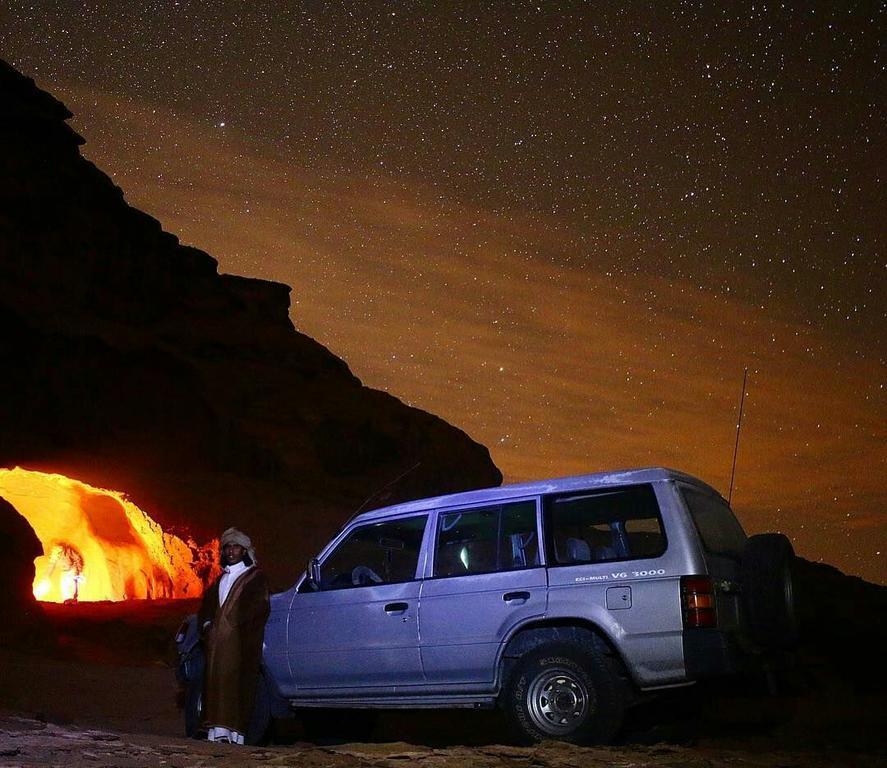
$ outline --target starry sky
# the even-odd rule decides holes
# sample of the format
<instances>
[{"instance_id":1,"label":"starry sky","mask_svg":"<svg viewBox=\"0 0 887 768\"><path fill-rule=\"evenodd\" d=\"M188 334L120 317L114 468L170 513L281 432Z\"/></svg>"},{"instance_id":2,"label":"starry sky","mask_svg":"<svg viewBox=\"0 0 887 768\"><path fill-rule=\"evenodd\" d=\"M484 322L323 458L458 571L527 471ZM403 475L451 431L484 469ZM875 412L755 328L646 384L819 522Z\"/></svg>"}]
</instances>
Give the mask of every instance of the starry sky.
<instances>
[{"instance_id":1,"label":"starry sky","mask_svg":"<svg viewBox=\"0 0 887 768\"><path fill-rule=\"evenodd\" d=\"M160 219L166 229L217 257L222 271L281 281L293 286L293 324L345 359L362 381L445 418L487 446L508 481L646 465L667 465L698 475L728 496L743 368L750 369L732 504L748 532L784 531L801 555L886 584L887 490L884 390L884 3L452 3L190 2L6 2L0 9L0 55L66 103L87 143L82 152L122 186L129 202Z\"/></svg>"}]
</instances>

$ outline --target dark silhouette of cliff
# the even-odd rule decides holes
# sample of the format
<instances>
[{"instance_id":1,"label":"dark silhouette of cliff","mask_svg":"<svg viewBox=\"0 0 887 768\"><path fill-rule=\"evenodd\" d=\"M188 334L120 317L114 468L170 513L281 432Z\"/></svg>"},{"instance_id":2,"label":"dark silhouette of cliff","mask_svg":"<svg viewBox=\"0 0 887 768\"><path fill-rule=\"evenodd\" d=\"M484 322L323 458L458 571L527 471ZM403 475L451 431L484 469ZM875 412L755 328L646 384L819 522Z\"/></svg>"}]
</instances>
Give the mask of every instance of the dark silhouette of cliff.
<instances>
[{"instance_id":1,"label":"dark silhouette of cliff","mask_svg":"<svg viewBox=\"0 0 887 768\"><path fill-rule=\"evenodd\" d=\"M367 506L501 483L501 476L486 448L437 417L407 406L389 394L364 387L342 360L294 328L289 317L289 286L218 273L216 260L198 249L182 245L152 217L129 206L113 181L78 153L84 140L65 123L72 115L61 103L0 60L0 389L0 465L61 472L93 484L126 492L164 526L205 538L234 523L250 531L265 555L289 574L368 496L415 465L402 480Z\"/></svg>"},{"instance_id":2,"label":"dark silhouette of cliff","mask_svg":"<svg viewBox=\"0 0 887 768\"><path fill-rule=\"evenodd\" d=\"M39 540L26 521L4 500L0 498L0 540L4 541L5 554L0 560L0 578L5 587L0 593L0 610L5 618L0 624L0 646L6 639L11 630L17 630L33 621L38 612L35 599L32 593L32 584L34 577L34 559L43 553Z\"/></svg>"}]
</instances>

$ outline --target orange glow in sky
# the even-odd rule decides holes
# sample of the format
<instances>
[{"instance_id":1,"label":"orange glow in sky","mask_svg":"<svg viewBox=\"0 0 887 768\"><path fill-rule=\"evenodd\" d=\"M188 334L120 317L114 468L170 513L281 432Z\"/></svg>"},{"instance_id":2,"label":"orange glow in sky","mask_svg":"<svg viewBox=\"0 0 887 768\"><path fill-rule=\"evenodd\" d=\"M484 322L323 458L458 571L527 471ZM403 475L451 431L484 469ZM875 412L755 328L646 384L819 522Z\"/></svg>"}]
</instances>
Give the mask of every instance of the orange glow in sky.
<instances>
[{"instance_id":1,"label":"orange glow in sky","mask_svg":"<svg viewBox=\"0 0 887 768\"><path fill-rule=\"evenodd\" d=\"M887 443L884 224L884 119L876 85L883 77L883 9L873 4L761 5L738 11L731 3L436 3L352 4L279 2L272 16L262 3L104 4L101 12L71 13L67 3L20 3L0 26L5 58L72 110L70 124L86 141L81 153L120 186L130 204L157 218L168 232L216 257L221 272L290 284L292 324L342 358L363 383L438 415L488 447L506 482L663 464L696 475L728 496L743 369L749 373L732 504L747 532L784 531L800 555L887 585Z\"/></svg>"},{"instance_id":2,"label":"orange glow in sky","mask_svg":"<svg viewBox=\"0 0 887 768\"><path fill-rule=\"evenodd\" d=\"M708 285L644 271L628 277L593 267L593 257L574 258L579 241L568 222L514 211L496 212L442 199L417 184L319 173L177 115L84 90L68 88L60 94L76 114L73 125L87 136L101 133L102 143L90 141L82 150L126 190L128 202L158 217L166 229L217 257L222 271L281 281L293 286L291 316L295 326L341 355L363 382L441 416L489 447L507 482L639 466L669 466L697 475L727 496L743 367L750 371L732 504L747 532L780 531L789 535L798 553L876 582L887 583L884 467L887 461L881 358L871 341L798 321L796 308L785 302L756 303L742 297L742 276L734 275L735 291L713 292Z\"/></svg>"}]
</instances>

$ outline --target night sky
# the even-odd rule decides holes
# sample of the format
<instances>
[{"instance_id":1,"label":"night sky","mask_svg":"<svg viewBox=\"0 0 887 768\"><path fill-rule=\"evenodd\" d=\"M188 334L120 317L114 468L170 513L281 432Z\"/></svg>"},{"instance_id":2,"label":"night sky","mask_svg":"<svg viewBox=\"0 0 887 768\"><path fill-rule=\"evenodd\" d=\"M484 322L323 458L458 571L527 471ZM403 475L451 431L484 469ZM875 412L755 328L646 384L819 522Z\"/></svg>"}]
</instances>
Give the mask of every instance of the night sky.
<instances>
[{"instance_id":1,"label":"night sky","mask_svg":"<svg viewBox=\"0 0 887 768\"><path fill-rule=\"evenodd\" d=\"M488 446L508 481L646 465L667 465L699 475L727 496L743 367L750 372L732 504L748 532L783 530L801 555L884 584L887 580L887 453L885 437L884 76L884 3L610 3L24 2L7 1L0 8L0 55L66 103L87 143L82 152L124 188L129 202L160 219L166 229L217 257L222 271L282 281L293 286L292 322L346 360L362 381L445 418Z\"/></svg>"}]
</instances>

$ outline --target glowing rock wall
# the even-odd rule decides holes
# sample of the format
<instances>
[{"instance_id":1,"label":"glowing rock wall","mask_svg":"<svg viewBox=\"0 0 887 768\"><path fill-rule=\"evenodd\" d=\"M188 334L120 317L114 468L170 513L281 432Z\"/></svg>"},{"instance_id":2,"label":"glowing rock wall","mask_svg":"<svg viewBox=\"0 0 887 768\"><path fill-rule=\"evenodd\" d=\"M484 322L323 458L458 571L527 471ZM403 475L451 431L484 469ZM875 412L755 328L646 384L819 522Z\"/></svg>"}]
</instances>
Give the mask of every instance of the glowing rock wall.
<instances>
[{"instance_id":1,"label":"glowing rock wall","mask_svg":"<svg viewBox=\"0 0 887 768\"><path fill-rule=\"evenodd\" d=\"M0 469L0 493L29 523L42 543L44 554L35 560L34 595L40 600L58 602L74 599L84 601L195 597L200 595L204 585L194 568L203 553L197 547L163 531L157 523L119 492L99 489L61 475L16 469Z\"/></svg>"}]
</instances>

